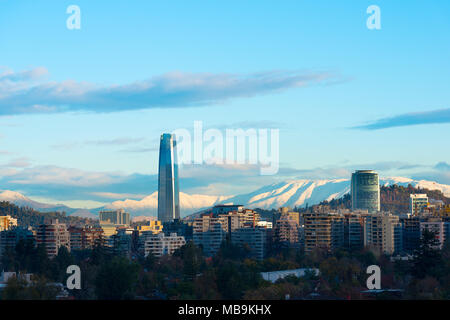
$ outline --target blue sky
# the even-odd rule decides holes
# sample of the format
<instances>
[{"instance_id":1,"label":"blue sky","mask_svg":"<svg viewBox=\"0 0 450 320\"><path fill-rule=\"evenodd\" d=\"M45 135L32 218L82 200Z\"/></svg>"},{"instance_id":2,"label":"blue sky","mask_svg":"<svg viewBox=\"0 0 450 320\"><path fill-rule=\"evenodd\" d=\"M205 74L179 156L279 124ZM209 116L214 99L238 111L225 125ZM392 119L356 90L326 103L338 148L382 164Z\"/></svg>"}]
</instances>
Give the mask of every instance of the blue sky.
<instances>
[{"instance_id":1,"label":"blue sky","mask_svg":"<svg viewBox=\"0 0 450 320\"><path fill-rule=\"evenodd\" d=\"M190 1L38 1L15 1L1 0L0 6L0 189L15 189L35 199L89 207L127 197L139 198L156 190L158 135L180 128L192 129L195 120L203 121L204 126L220 128L245 126L259 128L280 128L280 174L263 178L251 166L244 174L241 168L209 166L187 167L181 170L181 191L189 193L232 194L249 191L276 180L292 178L340 178L359 168L375 168L382 176L397 175L431 180L450 184L449 160L450 96L450 3L446 1ZM381 10L381 30L370 30L366 28L367 6L377 4ZM68 30L66 8L73 3L81 8L81 30Z\"/></svg>"}]
</instances>

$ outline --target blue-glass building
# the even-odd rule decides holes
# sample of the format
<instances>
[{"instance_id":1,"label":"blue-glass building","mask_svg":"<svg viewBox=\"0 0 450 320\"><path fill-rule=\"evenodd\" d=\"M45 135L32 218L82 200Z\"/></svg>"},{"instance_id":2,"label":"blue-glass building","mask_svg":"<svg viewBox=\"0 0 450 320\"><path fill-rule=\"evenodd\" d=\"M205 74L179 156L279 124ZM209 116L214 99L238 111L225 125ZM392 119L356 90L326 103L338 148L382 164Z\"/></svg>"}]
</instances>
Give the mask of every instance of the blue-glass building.
<instances>
[{"instance_id":1,"label":"blue-glass building","mask_svg":"<svg viewBox=\"0 0 450 320\"><path fill-rule=\"evenodd\" d=\"M358 170L352 174L351 183L351 190L352 210L368 210L369 213L372 213L380 211L380 193L379 178L378 173L372 170Z\"/></svg>"},{"instance_id":2,"label":"blue-glass building","mask_svg":"<svg viewBox=\"0 0 450 320\"><path fill-rule=\"evenodd\" d=\"M178 173L178 167L176 143L176 139L175 135L166 133L161 135L160 143L159 164L158 193L158 220L165 222L171 222L180 218L179 190Z\"/></svg>"}]
</instances>

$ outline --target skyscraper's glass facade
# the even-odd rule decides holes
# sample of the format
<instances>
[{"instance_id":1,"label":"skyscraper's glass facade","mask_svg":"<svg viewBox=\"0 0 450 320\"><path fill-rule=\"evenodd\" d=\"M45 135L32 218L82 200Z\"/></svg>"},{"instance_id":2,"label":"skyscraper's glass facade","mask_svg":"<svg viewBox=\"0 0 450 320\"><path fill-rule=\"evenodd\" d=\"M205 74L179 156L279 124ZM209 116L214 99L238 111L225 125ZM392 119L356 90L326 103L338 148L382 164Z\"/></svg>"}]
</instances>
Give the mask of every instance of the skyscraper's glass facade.
<instances>
[{"instance_id":1,"label":"skyscraper's glass facade","mask_svg":"<svg viewBox=\"0 0 450 320\"><path fill-rule=\"evenodd\" d=\"M159 168L158 191L158 220L165 222L169 222L180 218L179 191L178 174L178 166L176 144L176 137L172 134L162 134L160 141Z\"/></svg>"},{"instance_id":2,"label":"skyscraper's glass facade","mask_svg":"<svg viewBox=\"0 0 450 320\"><path fill-rule=\"evenodd\" d=\"M368 210L369 213L380 211L380 195L379 178L378 173L372 170L358 170L352 174L351 184L351 188L352 210Z\"/></svg>"}]
</instances>

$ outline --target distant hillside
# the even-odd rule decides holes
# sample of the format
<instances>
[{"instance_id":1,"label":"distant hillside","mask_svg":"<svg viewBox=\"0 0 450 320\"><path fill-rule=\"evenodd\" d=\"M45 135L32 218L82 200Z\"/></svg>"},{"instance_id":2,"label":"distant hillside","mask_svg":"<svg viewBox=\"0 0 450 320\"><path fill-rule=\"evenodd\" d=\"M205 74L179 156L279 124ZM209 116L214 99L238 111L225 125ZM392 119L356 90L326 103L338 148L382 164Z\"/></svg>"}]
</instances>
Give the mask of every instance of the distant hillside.
<instances>
[{"instance_id":1,"label":"distant hillside","mask_svg":"<svg viewBox=\"0 0 450 320\"><path fill-rule=\"evenodd\" d=\"M384 211L399 212L401 213L409 211L409 200L410 194L417 193L422 193L427 194L429 199L441 200L446 204L450 204L450 198L445 196L440 190L431 190L423 188L416 188L411 185L405 186L395 184L393 185L380 187L380 194L381 210ZM337 199L333 199L329 201L323 201L316 205L304 208L296 208L297 211L304 212L311 211L315 208L322 206L328 207L332 210L343 209L351 209L351 199L350 194L346 194L342 197Z\"/></svg>"},{"instance_id":2,"label":"distant hillside","mask_svg":"<svg viewBox=\"0 0 450 320\"><path fill-rule=\"evenodd\" d=\"M34 227L44 223L50 222L52 218L53 219L58 219L59 221L68 225L80 225L94 222L90 219L72 216L66 216L65 213L57 212L40 212L28 207L18 207L17 205L4 201L0 201L0 215L9 215L13 217L18 219L18 226L32 226Z\"/></svg>"},{"instance_id":3,"label":"distant hillside","mask_svg":"<svg viewBox=\"0 0 450 320\"><path fill-rule=\"evenodd\" d=\"M409 209L409 202L410 194L417 193L422 193L427 194L429 199L442 200L446 204L450 204L450 198L445 196L440 190L431 190L419 188L415 188L411 185L406 186L408 187L394 185L386 187L382 186L380 190L381 210L386 211L407 212Z\"/></svg>"}]
</instances>

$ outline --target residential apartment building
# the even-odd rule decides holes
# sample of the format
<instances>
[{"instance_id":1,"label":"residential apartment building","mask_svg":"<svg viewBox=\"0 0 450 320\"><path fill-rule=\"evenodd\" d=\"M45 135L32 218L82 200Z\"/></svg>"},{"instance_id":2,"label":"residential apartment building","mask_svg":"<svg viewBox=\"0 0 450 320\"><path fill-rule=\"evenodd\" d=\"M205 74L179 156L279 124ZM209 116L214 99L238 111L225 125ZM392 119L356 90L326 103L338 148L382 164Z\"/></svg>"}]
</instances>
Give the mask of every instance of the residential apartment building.
<instances>
[{"instance_id":1,"label":"residential apartment building","mask_svg":"<svg viewBox=\"0 0 450 320\"><path fill-rule=\"evenodd\" d=\"M250 256L256 259L261 260L265 258L267 248L268 236L268 229L263 227L256 227L254 228L241 228L234 230L231 234L231 242L235 245L243 247L247 247L250 251Z\"/></svg>"},{"instance_id":2,"label":"residential apartment building","mask_svg":"<svg viewBox=\"0 0 450 320\"><path fill-rule=\"evenodd\" d=\"M227 228L222 218L208 214L210 215L205 214L200 217L196 218L193 223L193 240L195 244L202 247L203 253L207 256L212 256L218 251L220 247L222 242L226 240L227 233Z\"/></svg>"},{"instance_id":3,"label":"residential apartment building","mask_svg":"<svg viewBox=\"0 0 450 320\"><path fill-rule=\"evenodd\" d=\"M118 209L120 210L108 211L103 211L99 212L99 216L100 224L111 224L116 225L129 226L130 224L130 214L122 209Z\"/></svg>"},{"instance_id":4,"label":"residential apartment building","mask_svg":"<svg viewBox=\"0 0 450 320\"><path fill-rule=\"evenodd\" d=\"M301 237L300 236L300 227L296 219L292 219L288 216L286 216L276 220L275 226L273 232L273 239L276 244L286 247L300 247L301 242L300 241Z\"/></svg>"},{"instance_id":5,"label":"residential apartment building","mask_svg":"<svg viewBox=\"0 0 450 320\"><path fill-rule=\"evenodd\" d=\"M47 255L51 258L57 255L60 247L65 246L70 252L70 235L65 224L59 222L57 218L48 224L43 224L37 227L36 237L36 241L37 245L44 245L47 251Z\"/></svg>"},{"instance_id":6,"label":"residential apartment building","mask_svg":"<svg viewBox=\"0 0 450 320\"><path fill-rule=\"evenodd\" d=\"M307 213L303 215L304 221L304 242L305 252L310 252L317 248L332 250L344 246L344 217L342 214L334 213Z\"/></svg>"},{"instance_id":7,"label":"residential apartment building","mask_svg":"<svg viewBox=\"0 0 450 320\"><path fill-rule=\"evenodd\" d=\"M428 198L427 194L410 194L410 200L409 204L410 214L413 216L421 215L420 214L428 205Z\"/></svg>"},{"instance_id":8,"label":"residential apartment building","mask_svg":"<svg viewBox=\"0 0 450 320\"><path fill-rule=\"evenodd\" d=\"M439 218L430 218L420 222L420 232L422 236L425 229L426 230L433 232L435 235L436 245L433 247L436 249L441 249L444 245L446 238L447 225L448 223L443 221Z\"/></svg>"},{"instance_id":9,"label":"residential apartment building","mask_svg":"<svg viewBox=\"0 0 450 320\"><path fill-rule=\"evenodd\" d=\"M150 220L152 221L148 221L147 224L143 225L140 225L136 227L136 230L141 234L144 232L150 232L154 234L157 234L163 231L163 225L161 221L157 220Z\"/></svg>"},{"instance_id":10,"label":"residential apartment building","mask_svg":"<svg viewBox=\"0 0 450 320\"><path fill-rule=\"evenodd\" d=\"M203 214L199 217L195 218L193 224L193 240L195 244L201 246L206 256L213 256L219 249L222 242L226 240L228 235L230 238L232 232L238 229L245 228L254 228L260 220L259 214L252 210L243 208L243 206L237 205L221 205L213 207L208 213Z\"/></svg>"},{"instance_id":11,"label":"residential apartment building","mask_svg":"<svg viewBox=\"0 0 450 320\"><path fill-rule=\"evenodd\" d=\"M12 229L6 230L0 232L0 258L6 250L10 249L14 249L20 240L26 241L30 241L35 244L35 238L33 233L31 227L26 228L24 227L13 227Z\"/></svg>"},{"instance_id":12,"label":"residential apartment building","mask_svg":"<svg viewBox=\"0 0 450 320\"><path fill-rule=\"evenodd\" d=\"M17 219L14 218L9 215L4 215L6 216L0 216L0 232L3 231L8 230L12 228L17 226Z\"/></svg>"},{"instance_id":13,"label":"residential apartment building","mask_svg":"<svg viewBox=\"0 0 450 320\"><path fill-rule=\"evenodd\" d=\"M158 234L154 234L146 238L144 245L144 256L147 257L150 253L156 257L160 257L164 255L172 255L174 251L186 244L185 238L174 233L167 236L163 232Z\"/></svg>"},{"instance_id":14,"label":"residential apartment building","mask_svg":"<svg viewBox=\"0 0 450 320\"><path fill-rule=\"evenodd\" d=\"M67 229L70 235L70 244L71 250L81 250L90 249L97 245L104 245L104 234L103 229L99 227L91 226L79 227L71 226Z\"/></svg>"},{"instance_id":15,"label":"residential apartment building","mask_svg":"<svg viewBox=\"0 0 450 320\"><path fill-rule=\"evenodd\" d=\"M408 217L400 219L402 226L403 248L403 252L408 253L406 254L411 254L418 248L420 244L421 232L420 223L421 219L417 216L408 216Z\"/></svg>"},{"instance_id":16,"label":"residential apartment building","mask_svg":"<svg viewBox=\"0 0 450 320\"><path fill-rule=\"evenodd\" d=\"M381 253L389 254L391 255L402 250L402 227L398 216L382 212L381 213L369 214L365 217L364 232L364 246L369 247Z\"/></svg>"}]
</instances>

